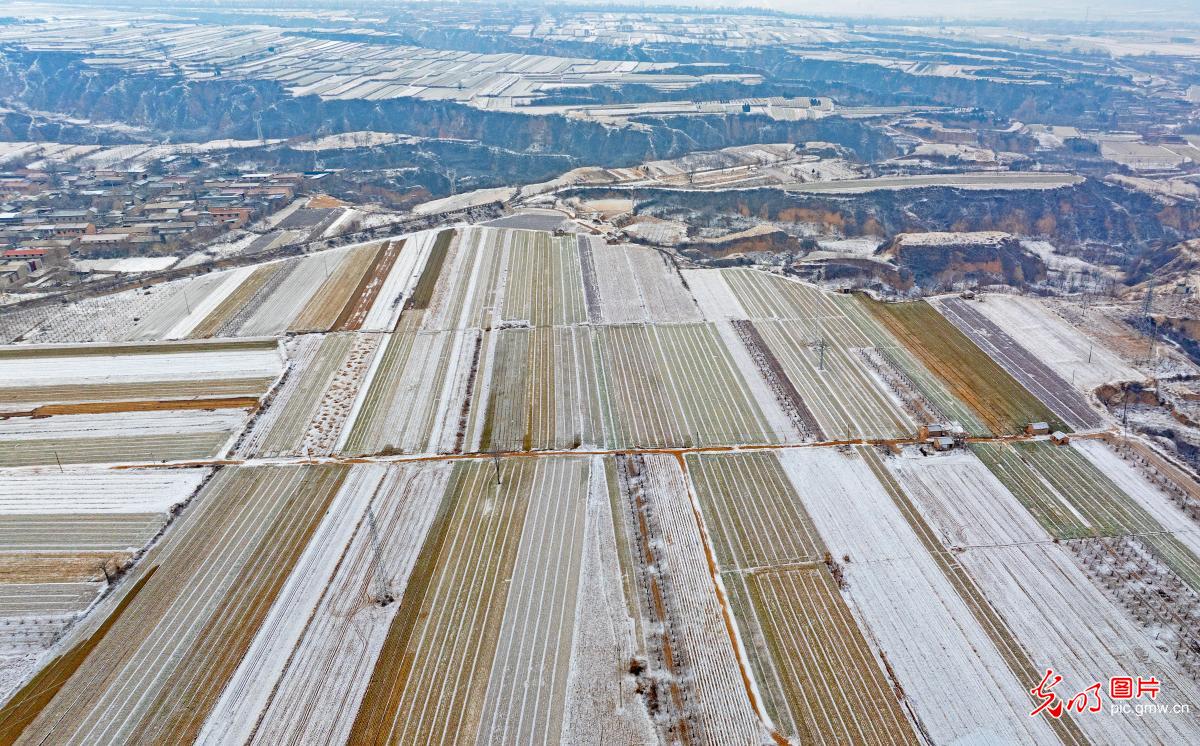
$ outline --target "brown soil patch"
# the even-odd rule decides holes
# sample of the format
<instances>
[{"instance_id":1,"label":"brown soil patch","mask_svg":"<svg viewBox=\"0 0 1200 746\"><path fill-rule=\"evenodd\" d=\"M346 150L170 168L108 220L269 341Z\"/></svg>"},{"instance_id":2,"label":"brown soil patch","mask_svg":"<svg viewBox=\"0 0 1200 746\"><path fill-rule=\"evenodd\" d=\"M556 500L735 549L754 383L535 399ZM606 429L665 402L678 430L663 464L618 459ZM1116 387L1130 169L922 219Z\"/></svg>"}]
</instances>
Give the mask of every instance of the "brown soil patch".
<instances>
[{"instance_id":1,"label":"brown soil patch","mask_svg":"<svg viewBox=\"0 0 1200 746\"><path fill-rule=\"evenodd\" d=\"M73 404L56 404L44 405L25 412L0 412L0 418L17 416L44 417L55 415L86 414L100 414L141 411L160 411L218 409L252 409L258 406L258 397L222 397L218 398L167 400L97 402Z\"/></svg>"},{"instance_id":2,"label":"brown soil patch","mask_svg":"<svg viewBox=\"0 0 1200 746\"><path fill-rule=\"evenodd\" d=\"M13 553L0 554L0 583L55 583L100 582L105 580L105 567L111 576L131 557L130 553L89 552L83 553Z\"/></svg>"},{"instance_id":3,"label":"brown soil patch","mask_svg":"<svg viewBox=\"0 0 1200 746\"><path fill-rule=\"evenodd\" d=\"M308 201L306 207L310 209L323 209L343 207L350 205L346 202L326 194L318 194L312 196Z\"/></svg>"}]
</instances>

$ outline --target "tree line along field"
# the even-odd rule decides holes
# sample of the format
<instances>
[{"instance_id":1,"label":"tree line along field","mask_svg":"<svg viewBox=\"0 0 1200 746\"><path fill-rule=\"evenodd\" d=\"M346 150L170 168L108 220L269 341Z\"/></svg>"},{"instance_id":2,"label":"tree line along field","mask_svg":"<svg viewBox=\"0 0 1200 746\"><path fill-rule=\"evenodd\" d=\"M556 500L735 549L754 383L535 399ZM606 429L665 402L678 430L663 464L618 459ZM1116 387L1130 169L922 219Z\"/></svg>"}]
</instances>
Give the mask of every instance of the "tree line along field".
<instances>
[{"instance_id":1,"label":"tree line along field","mask_svg":"<svg viewBox=\"0 0 1200 746\"><path fill-rule=\"evenodd\" d=\"M1197 701L1196 606L1200 540L1176 471L1150 471L1097 438L1060 446L1014 436L1032 419L1094 432L1110 425L1067 406L1059 368L1005 342L970 313L924 304L882 304L750 269L683 269L657 250L521 229L460 225L233 271L155 323L152 340L0 348L0 743L132 741L230 743L494 742L501 743L902 743L968 740L1082 743L1138 738L1134 716L1030 718L1031 690L1048 666L1066 673L1070 687L1136 665L1169 683L1166 702ZM957 421L976 441L950 455L922 456L915 445L922 424ZM1200 738L1195 719L1159 719L1146 732L1166 743ZM946 681L991 703L984 710L945 706Z\"/></svg>"}]
</instances>

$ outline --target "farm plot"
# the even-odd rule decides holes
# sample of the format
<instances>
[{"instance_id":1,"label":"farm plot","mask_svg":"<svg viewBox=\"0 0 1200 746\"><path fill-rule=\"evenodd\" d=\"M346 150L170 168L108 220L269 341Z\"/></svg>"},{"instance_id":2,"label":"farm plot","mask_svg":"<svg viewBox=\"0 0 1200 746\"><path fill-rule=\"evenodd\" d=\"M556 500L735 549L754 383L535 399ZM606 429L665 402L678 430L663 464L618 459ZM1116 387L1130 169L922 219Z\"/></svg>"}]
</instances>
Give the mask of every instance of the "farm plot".
<instances>
[{"instance_id":1,"label":"farm plot","mask_svg":"<svg viewBox=\"0 0 1200 746\"><path fill-rule=\"evenodd\" d=\"M994 434L1008 434L1022 431L1029 422L1046 421L1055 429L1070 429L1067 425L997 363L926 302L893 303L867 302L868 309L925 367L942 378L953 395L968 404Z\"/></svg>"},{"instance_id":2,"label":"farm plot","mask_svg":"<svg viewBox=\"0 0 1200 746\"><path fill-rule=\"evenodd\" d=\"M348 255L349 247L319 252L288 261L289 266L276 275L279 281L270 283L261 290L271 290L264 294L256 293L244 310L248 312L238 328L230 333L239 336L273 336L282 334L293 326L293 322L308 308L313 308L313 313L327 310L333 292L342 288L344 283L332 284L332 279ZM330 294L323 296L325 302L310 306L319 290L327 287ZM334 315L341 310L340 305Z\"/></svg>"},{"instance_id":3,"label":"farm plot","mask_svg":"<svg viewBox=\"0 0 1200 746\"><path fill-rule=\"evenodd\" d=\"M267 410L258 417L250 431L238 446L239 453L269 456L297 453L327 454L338 436L351 408L363 375L378 345L378 335L330 334L322 336L303 336L289 343L291 361L284 382L274 394Z\"/></svg>"},{"instance_id":4,"label":"farm plot","mask_svg":"<svg viewBox=\"0 0 1200 746\"><path fill-rule=\"evenodd\" d=\"M378 361L360 390L352 426L345 432L338 446L339 451L355 454L390 452L449 452L461 444L460 430L463 426L463 413L469 405L469 390L476 373L474 366L481 332L468 330L435 332L397 332L390 335L386 347L378 353Z\"/></svg>"},{"instance_id":5,"label":"farm plot","mask_svg":"<svg viewBox=\"0 0 1200 746\"><path fill-rule=\"evenodd\" d=\"M518 230L511 233L507 255L508 263L504 273L503 300L500 312L500 322L507 325L521 323L534 327L580 323L587 320L583 291L583 282L576 240L573 236L557 237L547 232Z\"/></svg>"},{"instance_id":6,"label":"farm plot","mask_svg":"<svg viewBox=\"0 0 1200 746\"><path fill-rule=\"evenodd\" d=\"M628 245L609 245L592 237L580 236L578 240L581 257L586 253L591 263L596 299L589 302L589 319L594 323L675 322L701 321L700 310L683 282L682 276L670 258L650 248ZM591 305L597 306L598 318L591 318Z\"/></svg>"},{"instance_id":7,"label":"farm plot","mask_svg":"<svg viewBox=\"0 0 1200 746\"><path fill-rule=\"evenodd\" d=\"M767 453L688 455L688 471L704 511L709 536L713 538L721 572L769 715L788 737L804 743L915 743L915 739L889 683L839 593L829 566L823 563L825 548L774 454Z\"/></svg>"},{"instance_id":8,"label":"farm plot","mask_svg":"<svg viewBox=\"0 0 1200 746\"><path fill-rule=\"evenodd\" d=\"M680 461L671 455L629 455L616 458L622 520L618 534L626 537L641 618L640 630L647 659L636 673L662 740L758 744L767 737L763 720L751 699L752 683L735 650L736 628L720 600L724 595L716 569L710 562L702 530Z\"/></svg>"},{"instance_id":9,"label":"farm plot","mask_svg":"<svg viewBox=\"0 0 1200 746\"><path fill-rule=\"evenodd\" d=\"M534 600L540 585L521 573L527 552L545 552L565 546L560 538L548 544L530 545L521 541L529 515L545 514L534 519L536 532L544 520L569 536L573 521L561 517L579 511L586 486L587 459L540 459L508 459L495 464L485 460L457 463L438 519L430 530L380 654L349 738L352 742L411 741L434 731L453 741L466 742L485 737L499 723L508 725L511 704L522 712L531 704L500 700L499 696L539 689L540 664L551 651L541 645L555 640L548 630L528 631L501 641L502 629L513 630ZM552 700L562 695L546 691L544 702L534 701L530 727L551 723ZM570 595L573 585L560 575L555 588L540 587L553 596ZM513 692L490 689L497 676L516 685ZM507 577L513 578L510 588L504 586ZM556 687L565 687L565 675ZM542 567L554 575L555 567Z\"/></svg>"},{"instance_id":10,"label":"farm plot","mask_svg":"<svg viewBox=\"0 0 1200 746\"><path fill-rule=\"evenodd\" d=\"M394 260L390 270L386 273L373 302L361 325L361 330L378 331L392 331L398 323L405 298L411 292L421 276L423 267L439 235L439 231L425 231L392 240L392 246L399 252Z\"/></svg>"},{"instance_id":11,"label":"farm plot","mask_svg":"<svg viewBox=\"0 0 1200 746\"><path fill-rule=\"evenodd\" d=\"M1200 525L1179 506L1190 504L1175 494L1176 500L1172 500L1164 490L1175 486L1174 482L1159 478L1157 485L1149 478L1160 474L1154 465L1139 469L1133 459L1125 460L1110 444L1097 440L1078 440L1072 445L1094 466L1184 545L1195 555L1200 556Z\"/></svg>"},{"instance_id":12,"label":"farm plot","mask_svg":"<svg viewBox=\"0 0 1200 746\"><path fill-rule=\"evenodd\" d=\"M746 312L747 319L807 320L825 317L840 318L844 315L832 299L832 294L817 287L764 272L741 268L720 270L721 275L739 304Z\"/></svg>"},{"instance_id":13,"label":"farm plot","mask_svg":"<svg viewBox=\"0 0 1200 746\"><path fill-rule=\"evenodd\" d=\"M504 608L504 617L482 711L477 743L552 743L561 742L577 602L590 469L603 465L591 459L574 459L551 464L535 483Z\"/></svg>"},{"instance_id":14,"label":"farm plot","mask_svg":"<svg viewBox=\"0 0 1200 746\"><path fill-rule=\"evenodd\" d=\"M401 609L410 574L437 514L453 468L449 463L389 466L383 474L381 466L353 467L371 477L362 481L339 519L321 530L331 532L329 541L313 540L304 560L319 563L312 581L295 572L284 597L294 603L282 603L272 613L278 624L264 623L264 629L279 628L278 635L256 641L256 653L244 663L206 724L199 742L316 743L345 743L395 614ZM305 614L303 603L314 608Z\"/></svg>"},{"instance_id":15,"label":"farm plot","mask_svg":"<svg viewBox=\"0 0 1200 746\"><path fill-rule=\"evenodd\" d=\"M360 292L362 283L369 280L369 274L383 249L382 243L351 247L293 320L288 328L289 332L327 331L349 320L344 314L344 310L354 303L356 290Z\"/></svg>"},{"instance_id":16,"label":"farm plot","mask_svg":"<svg viewBox=\"0 0 1200 746\"><path fill-rule=\"evenodd\" d=\"M613 458L592 457L590 470L579 583L561 743L587 743L600 732L613 743L651 743L655 741L654 725L642 695L643 687L630 670L629 661L646 660L640 630L644 621L638 610L632 584L630 545L621 516L620 499Z\"/></svg>"},{"instance_id":17,"label":"farm plot","mask_svg":"<svg viewBox=\"0 0 1200 746\"><path fill-rule=\"evenodd\" d=\"M98 347L0 347L0 413L15 413L51 405L85 404L104 402L158 403L162 409L185 405L181 400L213 401L213 407L224 406L219 399L251 398L251 402L261 396L283 369L274 340L227 345L222 343L139 345L117 345Z\"/></svg>"},{"instance_id":18,"label":"farm plot","mask_svg":"<svg viewBox=\"0 0 1200 746\"><path fill-rule=\"evenodd\" d=\"M239 409L222 410L138 411L111 414L71 414L38 419L21 419L0 420L0 467L121 462L152 462L210 458L217 456L246 418L246 413Z\"/></svg>"},{"instance_id":19,"label":"farm plot","mask_svg":"<svg viewBox=\"0 0 1200 746\"><path fill-rule=\"evenodd\" d=\"M119 571L166 522L168 510L193 494L209 470L197 469L162 471L87 469L72 469L64 472L16 470L0 475L0 698L33 672L36 661L98 596L109 577Z\"/></svg>"},{"instance_id":20,"label":"farm plot","mask_svg":"<svg viewBox=\"0 0 1200 746\"><path fill-rule=\"evenodd\" d=\"M765 347L764 353L778 362L778 368L786 374L786 384L796 391L805 409L818 426L815 436L829 439L845 439L869 437L901 437L915 432L916 425L896 398L889 393L864 363L839 337L805 335L802 326L790 321L759 320L747 323Z\"/></svg>"},{"instance_id":21,"label":"farm plot","mask_svg":"<svg viewBox=\"0 0 1200 746\"><path fill-rule=\"evenodd\" d=\"M59 656L48 663L0 710L0 738L55 742L146 741L192 741L247 649L346 475L345 467L248 467L221 471L198 496L194 510L140 566L95 621L77 628Z\"/></svg>"},{"instance_id":22,"label":"farm plot","mask_svg":"<svg viewBox=\"0 0 1200 746\"><path fill-rule=\"evenodd\" d=\"M1026 506L1051 534L1060 538L1133 535L1150 547L1163 562L1194 590L1200 591L1200 558L1135 500L1128 495L1075 447L1058 447L1045 442L1025 442L1008 445L990 444L972 444L972 448L996 475Z\"/></svg>"},{"instance_id":23,"label":"farm plot","mask_svg":"<svg viewBox=\"0 0 1200 746\"><path fill-rule=\"evenodd\" d=\"M940 551L918 532L924 524L914 523L879 480L870 452L821 449L782 451L779 458L845 580L843 594L886 663L892 681L903 693L901 702L933 742L948 742L963 738L1040 742L1055 739L1047 721L1029 718L1029 687L1005 642L996 636L993 626L985 625L973 596L965 595L961 580L933 554ZM985 712L944 707L944 684L955 680L959 693L991 703Z\"/></svg>"},{"instance_id":24,"label":"farm plot","mask_svg":"<svg viewBox=\"0 0 1200 746\"><path fill-rule=\"evenodd\" d=\"M404 239L385 241L371 258L369 267L364 271L358 285L351 294L343 309L334 323L332 328L339 331L352 331L361 329L370 311L374 306L383 287L404 248L405 243Z\"/></svg>"},{"instance_id":25,"label":"farm plot","mask_svg":"<svg viewBox=\"0 0 1200 746\"><path fill-rule=\"evenodd\" d=\"M214 273L182 281L170 294L162 294L160 301L144 316L137 320L127 332L117 337L121 339L146 341L168 339L181 322L186 323L191 318L191 324L198 323L204 316L193 317L193 313L202 308L209 296L214 293L231 278L231 271Z\"/></svg>"},{"instance_id":26,"label":"farm plot","mask_svg":"<svg viewBox=\"0 0 1200 746\"><path fill-rule=\"evenodd\" d=\"M716 321L736 319L746 319L750 317L730 288L723 270L707 269L684 269L680 273L705 321Z\"/></svg>"},{"instance_id":27,"label":"farm plot","mask_svg":"<svg viewBox=\"0 0 1200 746\"><path fill-rule=\"evenodd\" d=\"M275 262L256 267L237 288L224 297L203 319L190 330L187 336L194 338L205 338L215 336L226 327L251 300L264 288L268 286L274 276L280 272L285 265L281 262Z\"/></svg>"},{"instance_id":28,"label":"farm plot","mask_svg":"<svg viewBox=\"0 0 1200 746\"><path fill-rule=\"evenodd\" d=\"M383 464L361 464L351 468L325 515L270 609L200 732L199 742L247 742L267 706L275 701L275 686L290 669L328 587L344 581L363 594L355 598L356 604L378 609L383 615L392 598L384 566L358 565L352 577L338 578L355 536L366 535L374 559L383 558L383 539L391 539L397 512L405 505L395 501L391 494L404 488L420 467L390 468ZM418 518L418 533L429 523L408 512L408 518ZM372 613L360 614L359 621L370 621ZM322 645L326 640L310 639L309 643ZM441 492L432 495L434 508ZM342 661L353 666L361 661ZM433 510L424 511L432 519ZM336 643L326 650L337 650ZM382 524L385 534L378 533ZM389 510L380 516L378 510Z\"/></svg>"},{"instance_id":29,"label":"farm plot","mask_svg":"<svg viewBox=\"0 0 1200 746\"><path fill-rule=\"evenodd\" d=\"M154 338L161 339L183 339L196 336L193 332L196 326L202 323L231 296L236 294L241 287L252 276L257 268L251 267L241 267L224 272L218 273L223 279L211 292L206 293L199 303L189 304L188 313L162 335Z\"/></svg>"},{"instance_id":30,"label":"farm plot","mask_svg":"<svg viewBox=\"0 0 1200 746\"><path fill-rule=\"evenodd\" d=\"M103 587L103 583L91 582L0 582L0 701L6 699L36 668L39 659L70 626L75 619L91 605Z\"/></svg>"},{"instance_id":31,"label":"farm plot","mask_svg":"<svg viewBox=\"0 0 1200 746\"><path fill-rule=\"evenodd\" d=\"M438 232L421 268L421 272L411 293L404 302L404 311L401 315L402 326L397 330L411 331L423 328L433 330L456 328L468 288L473 285L474 274L469 268L475 266L476 251L471 250L475 243L470 239L478 235L469 229L459 232L452 229L444 229ZM444 272L449 260L449 270Z\"/></svg>"},{"instance_id":32,"label":"farm plot","mask_svg":"<svg viewBox=\"0 0 1200 746\"><path fill-rule=\"evenodd\" d=\"M1099 412L1091 406L1077 390L1044 363L978 311L975 305L958 298L943 298L936 301L936 306L947 319L966 335L1061 419L1077 430L1100 428L1104 421Z\"/></svg>"},{"instance_id":33,"label":"farm plot","mask_svg":"<svg viewBox=\"0 0 1200 746\"><path fill-rule=\"evenodd\" d=\"M478 375L485 382L475 400L487 403L470 423L466 440L474 449L484 452L575 448L585 444L604 443L603 415L598 397L596 374L590 332L582 327L544 327L533 329L508 329L487 334L487 353Z\"/></svg>"},{"instance_id":34,"label":"farm plot","mask_svg":"<svg viewBox=\"0 0 1200 746\"><path fill-rule=\"evenodd\" d=\"M1104 383L1143 379L1143 375L1126 363L1102 341L1098 341L1089 336L1093 332L1090 325L1073 326L1062 319L1041 299L1018 295L997 294L984 296L986 301L971 306L1031 352L1039 360L1051 368L1062 379L1072 381L1077 390L1087 393Z\"/></svg>"},{"instance_id":35,"label":"farm plot","mask_svg":"<svg viewBox=\"0 0 1200 746\"><path fill-rule=\"evenodd\" d=\"M992 434L984 423L969 406L951 392L946 383L931 371L907 348L893 336L866 310L865 305L858 297L837 296L835 300L848 319L870 341L872 348L858 351L876 371L880 378L888 383L918 421L928 423L932 417L936 421L958 423L968 434L987 437Z\"/></svg>"},{"instance_id":36,"label":"farm plot","mask_svg":"<svg viewBox=\"0 0 1200 746\"><path fill-rule=\"evenodd\" d=\"M1167 657L1155 650L1156 642L1092 583L1073 560L1071 550L1050 541L1051 537L978 460L966 453L929 459L891 459L889 466L945 542L960 551L955 554L1029 654L1035 679L1049 667L1064 677L1064 684L1073 692L1123 671L1145 669L1164 682L1163 693L1170 689L1172 700L1194 701L1197 686ZM1146 728L1161 742L1194 741L1197 724L1185 718L1161 718L1150 724L1134 715L1101 718L1081 717L1075 720L1083 734L1095 742L1136 741L1146 737Z\"/></svg>"},{"instance_id":37,"label":"farm plot","mask_svg":"<svg viewBox=\"0 0 1200 746\"><path fill-rule=\"evenodd\" d=\"M693 445L771 443L791 434L774 432L713 324L646 325L594 327L593 338L600 352L601 368L600 377L613 414L609 440L616 447L663 445Z\"/></svg>"}]
</instances>

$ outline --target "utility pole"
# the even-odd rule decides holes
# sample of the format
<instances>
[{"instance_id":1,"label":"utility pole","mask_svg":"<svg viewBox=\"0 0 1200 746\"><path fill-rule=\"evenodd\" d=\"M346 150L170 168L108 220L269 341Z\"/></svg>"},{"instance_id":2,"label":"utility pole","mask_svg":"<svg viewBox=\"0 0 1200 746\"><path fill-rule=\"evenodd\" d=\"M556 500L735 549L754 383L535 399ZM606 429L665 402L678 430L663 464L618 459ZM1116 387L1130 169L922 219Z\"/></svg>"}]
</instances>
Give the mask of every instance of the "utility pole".
<instances>
[{"instance_id":1,"label":"utility pole","mask_svg":"<svg viewBox=\"0 0 1200 746\"><path fill-rule=\"evenodd\" d=\"M492 457L494 468L496 484L498 486L502 485L501 484L500 461L498 453L493 453Z\"/></svg>"},{"instance_id":2,"label":"utility pole","mask_svg":"<svg viewBox=\"0 0 1200 746\"><path fill-rule=\"evenodd\" d=\"M818 345L819 359L819 370L823 372L824 368L824 364L826 345L825 337L823 335L819 341Z\"/></svg>"},{"instance_id":3,"label":"utility pole","mask_svg":"<svg viewBox=\"0 0 1200 746\"><path fill-rule=\"evenodd\" d=\"M376 521L372 508L368 504L366 517L374 559L375 570L374 568L375 601L381 605L385 605L391 601L383 578L382 555Z\"/></svg>"}]
</instances>

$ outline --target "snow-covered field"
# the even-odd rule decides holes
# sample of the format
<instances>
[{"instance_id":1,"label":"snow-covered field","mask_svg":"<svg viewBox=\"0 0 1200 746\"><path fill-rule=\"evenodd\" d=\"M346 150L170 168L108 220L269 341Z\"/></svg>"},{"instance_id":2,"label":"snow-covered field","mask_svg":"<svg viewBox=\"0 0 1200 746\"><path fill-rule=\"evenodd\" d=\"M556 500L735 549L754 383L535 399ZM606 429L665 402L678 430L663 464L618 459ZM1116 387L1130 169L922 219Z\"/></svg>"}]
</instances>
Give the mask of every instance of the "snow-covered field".
<instances>
[{"instance_id":1,"label":"snow-covered field","mask_svg":"<svg viewBox=\"0 0 1200 746\"><path fill-rule=\"evenodd\" d=\"M1140 380L1146 377L1123 361L1100 341L1089 338L1086 330L1069 325L1046 305L1049 301L1018 295L992 294L984 297L984 301L971 306L1006 332L1066 381L1072 382L1080 392L1089 393L1103 383Z\"/></svg>"},{"instance_id":2,"label":"snow-covered field","mask_svg":"<svg viewBox=\"0 0 1200 746\"><path fill-rule=\"evenodd\" d=\"M147 470L114 470L99 468L76 468L66 472L47 467L38 469L14 471L0 474L0 515L17 514L41 514L165 513L192 494L208 473L207 469Z\"/></svg>"},{"instance_id":3,"label":"snow-covered field","mask_svg":"<svg viewBox=\"0 0 1200 746\"><path fill-rule=\"evenodd\" d=\"M199 381L232 378L275 378L283 370L280 353L274 347L230 348L214 343L210 349L188 349L174 352L169 345L152 352L141 347L124 354L120 346L110 347L111 354L89 354L73 355L71 347L56 348L54 355L0 356L0 387L42 387L153 381Z\"/></svg>"},{"instance_id":4,"label":"snow-covered field","mask_svg":"<svg viewBox=\"0 0 1200 746\"><path fill-rule=\"evenodd\" d=\"M115 259L91 259L73 260L76 268L83 271L126 273L151 272L168 269L179 261L177 257L171 256L161 257L130 257Z\"/></svg>"},{"instance_id":5,"label":"snow-covered field","mask_svg":"<svg viewBox=\"0 0 1200 746\"><path fill-rule=\"evenodd\" d=\"M833 557L841 558L847 582L845 594L860 624L888 661L905 693L905 700L931 738L938 742L974 741L1045 742L1055 738L1045 720L1029 718L1028 686L1017 680L994 644L957 591L923 546L909 523L857 453L824 448L787 451L780 458ZM987 708L945 707L946 682L952 682L960 701L989 702Z\"/></svg>"}]
</instances>

